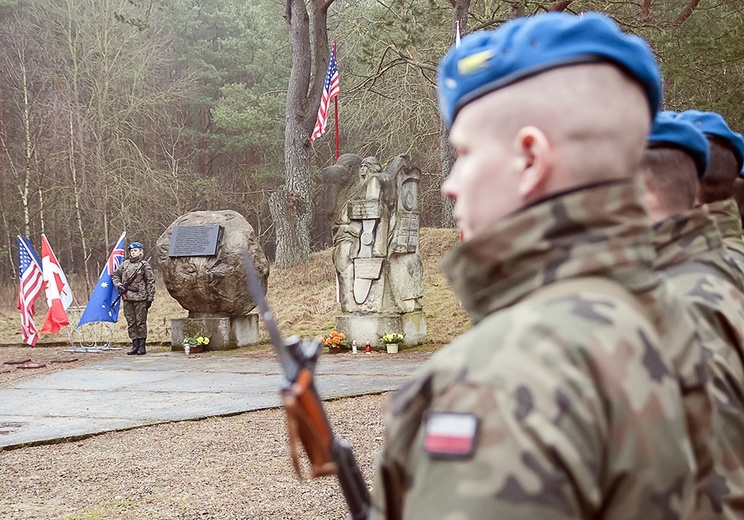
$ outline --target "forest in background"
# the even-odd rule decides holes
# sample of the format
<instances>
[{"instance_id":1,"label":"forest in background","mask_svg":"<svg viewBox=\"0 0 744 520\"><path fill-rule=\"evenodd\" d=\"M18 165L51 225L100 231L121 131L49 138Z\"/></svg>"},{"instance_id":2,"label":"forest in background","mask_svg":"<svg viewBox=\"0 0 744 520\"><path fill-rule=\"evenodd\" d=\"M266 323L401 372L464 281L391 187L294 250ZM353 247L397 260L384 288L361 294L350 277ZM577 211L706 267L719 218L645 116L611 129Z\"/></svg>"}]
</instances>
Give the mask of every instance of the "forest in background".
<instances>
[{"instance_id":1,"label":"forest in background","mask_svg":"<svg viewBox=\"0 0 744 520\"><path fill-rule=\"evenodd\" d=\"M120 233L144 243L148 253L164 230L179 216L191 211L233 209L249 219L270 259L274 256L275 238L268 198L285 183L285 103L292 59L285 13L289 0L0 0L0 242L0 286L17 280L16 233L28 233L36 248L45 232L68 277L93 284ZM589 0L585 1L473 0L326 0L328 39L337 42L341 89L339 101L341 152L377 156L384 165L404 152L421 168L421 226L438 227L451 223L438 189L448 168L436 103L436 65L454 39L454 19L462 19L465 32L496 27L510 18L552 10L578 13L593 10L609 13L627 31L644 36L656 51L663 72L666 109L696 108L721 112L735 130L744 129L744 3L737 0ZM317 251L330 245L328 225L321 210L321 168L334 163L333 114L326 134L310 146L312 190L311 246Z\"/></svg>"}]
</instances>

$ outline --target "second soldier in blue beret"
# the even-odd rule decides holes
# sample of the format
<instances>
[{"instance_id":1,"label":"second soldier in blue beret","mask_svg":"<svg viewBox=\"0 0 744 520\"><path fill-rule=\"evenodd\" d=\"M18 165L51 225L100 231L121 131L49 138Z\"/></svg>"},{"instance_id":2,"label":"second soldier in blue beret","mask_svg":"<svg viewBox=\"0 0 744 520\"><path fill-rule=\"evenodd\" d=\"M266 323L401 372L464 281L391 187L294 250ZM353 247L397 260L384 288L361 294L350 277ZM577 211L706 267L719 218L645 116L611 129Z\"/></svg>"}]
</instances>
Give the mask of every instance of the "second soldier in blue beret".
<instances>
[{"instance_id":1,"label":"second soldier in blue beret","mask_svg":"<svg viewBox=\"0 0 744 520\"><path fill-rule=\"evenodd\" d=\"M646 202L654 222L655 267L666 274L671 291L681 300L692 316L705 353L705 365L714 396L713 445L712 452L713 473L699 507L700 518L741 518L744 513L744 428L744 372L744 293L739 286L739 278L732 275L731 262L715 220L705 205L696 205L696 198L700 190L700 179L704 179L708 165L708 141L696 126L673 112L661 112L655 120L641 169L641 174L646 186Z\"/></svg>"}]
</instances>

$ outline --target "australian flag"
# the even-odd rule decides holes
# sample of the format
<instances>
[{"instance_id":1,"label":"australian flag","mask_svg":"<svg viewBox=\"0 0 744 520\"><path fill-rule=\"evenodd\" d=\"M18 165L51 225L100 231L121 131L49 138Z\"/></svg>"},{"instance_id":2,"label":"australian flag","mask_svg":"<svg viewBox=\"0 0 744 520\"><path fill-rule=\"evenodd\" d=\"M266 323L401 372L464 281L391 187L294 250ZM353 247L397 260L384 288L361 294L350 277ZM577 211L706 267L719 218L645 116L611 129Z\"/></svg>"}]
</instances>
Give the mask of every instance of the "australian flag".
<instances>
[{"instance_id":1,"label":"australian flag","mask_svg":"<svg viewBox=\"0 0 744 520\"><path fill-rule=\"evenodd\" d=\"M77 327L90 322L116 322L118 318L120 303L120 298L114 305L113 302L117 299L119 294L113 285L112 280L112 276L119 265L123 262L124 258L125 233L122 233L121 237L111 253L87 305L77 325Z\"/></svg>"}]
</instances>

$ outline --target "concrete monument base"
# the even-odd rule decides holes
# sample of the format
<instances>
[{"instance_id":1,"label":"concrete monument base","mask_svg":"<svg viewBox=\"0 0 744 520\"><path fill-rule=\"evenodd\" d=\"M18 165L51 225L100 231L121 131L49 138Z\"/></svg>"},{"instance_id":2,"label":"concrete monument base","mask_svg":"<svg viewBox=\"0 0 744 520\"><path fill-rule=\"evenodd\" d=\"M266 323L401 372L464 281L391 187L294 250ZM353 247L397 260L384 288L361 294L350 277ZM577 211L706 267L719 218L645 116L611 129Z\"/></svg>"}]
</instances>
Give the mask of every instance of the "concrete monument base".
<instances>
[{"instance_id":1,"label":"concrete monument base","mask_svg":"<svg viewBox=\"0 0 744 520\"><path fill-rule=\"evenodd\" d=\"M183 341L185 336L193 336L201 332L211 339L205 350L225 350L247 346L258 343L259 336L258 315L253 313L238 317L214 316L206 316L171 319L171 351L183 351Z\"/></svg>"},{"instance_id":2,"label":"concrete monument base","mask_svg":"<svg viewBox=\"0 0 744 520\"><path fill-rule=\"evenodd\" d=\"M350 341L356 341L360 349L368 342L373 346L379 345L379 335L391 333L400 333L405 335L404 345L417 345L424 342L426 337L426 322L422 311L400 314L371 314L365 315L345 314L336 318L336 330L345 334Z\"/></svg>"}]
</instances>

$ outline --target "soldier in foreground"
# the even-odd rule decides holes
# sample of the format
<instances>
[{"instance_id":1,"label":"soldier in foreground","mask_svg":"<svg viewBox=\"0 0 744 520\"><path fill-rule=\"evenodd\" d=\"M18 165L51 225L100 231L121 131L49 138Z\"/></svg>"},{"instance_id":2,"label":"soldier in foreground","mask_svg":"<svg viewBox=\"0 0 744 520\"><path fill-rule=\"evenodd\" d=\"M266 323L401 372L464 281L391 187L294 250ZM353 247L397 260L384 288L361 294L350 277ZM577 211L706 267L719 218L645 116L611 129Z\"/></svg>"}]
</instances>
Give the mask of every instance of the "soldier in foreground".
<instances>
[{"instance_id":1,"label":"soldier in foreground","mask_svg":"<svg viewBox=\"0 0 744 520\"><path fill-rule=\"evenodd\" d=\"M659 72L652 52L642 40L624 35L608 17L591 14L579 16L553 13L506 22L498 31L472 33L446 55L439 67L440 108L459 156L441 191L455 200L454 213L464 240L443 260L443 268L476 326L426 362L412 382L393 395L385 414L386 440L377 468L371 518L416 519L551 518L691 518L695 511L694 482L697 472L678 380L682 373L692 396L688 415L698 406L710 416L708 396L692 372L700 367L700 348L682 309L668 298L666 287L652 267L651 232L640 185L634 181L661 95ZM700 442L711 440L706 429Z\"/></svg>"},{"instance_id":2,"label":"soldier in foreground","mask_svg":"<svg viewBox=\"0 0 744 520\"><path fill-rule=\"evenodd\" d=\"M710 149L710 158L705 177L701 182L697 203L706 205L708 210L715 220L724 241L725 246L733 260L736 268L732 269L732 274L737 277L740 289L744 290L744 242L742 238L742 226L737 203L734 197L734 185L744 165L744 138L730 128L723 117L717 113L689 110L679 113L678 117L692 123L708 138Z\"/></svg>"},{"instance_id":3,"label":"soldier in foreground","mask_svg":"<svg viewBox=\"0 0 744 520\"><path fill-rule=\"evenodd\" d=\"M120 264L112 276L112 282L119 292L123 301L123 312L127 322L129 336L132 341L132 348L126 353L130 355L146 355L147 321L148 312L155 295L155 284L153 270L147 261L143 259L143 245L139 242L131 242L128 247L129 258Z\"/></svg>"},{"instance_id":4,"label":"soldier in foreground","mask_svg":"<svg viewBox=\"0 0 744 520\"><path fill-rule=\"evenodd\" d=\"M731 273L731 261L714 220L709 214L705 205L694 206L700 179L704 178L708 162L708 141L692 124L679 118L675 112L662 112L657 117L649 137L649 146L641 166L641 174L646 187L646 204L654 223L654 238L657 255L655 267L666 274L673 293L680 298L691 315L702 344L715 412L713 418L715 445L713 451L714 468L699 507L699 518L743 518L744 509L744 372L744 292L738 289Z\"/></svg>"}]
</instances>

